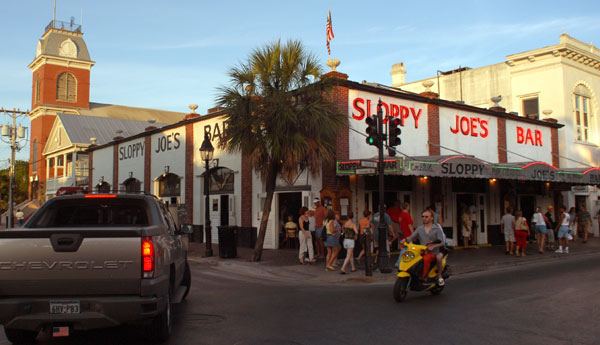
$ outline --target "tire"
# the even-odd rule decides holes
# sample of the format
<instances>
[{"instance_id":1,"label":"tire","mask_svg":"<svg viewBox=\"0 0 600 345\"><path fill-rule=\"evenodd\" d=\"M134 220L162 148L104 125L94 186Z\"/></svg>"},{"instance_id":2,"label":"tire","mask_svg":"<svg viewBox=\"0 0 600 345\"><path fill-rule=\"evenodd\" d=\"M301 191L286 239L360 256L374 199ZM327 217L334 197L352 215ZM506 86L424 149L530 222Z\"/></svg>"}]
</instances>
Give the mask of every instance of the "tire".
<instances>
[{"instance_id":1,"label":"tire","mask_svg":"<svg viewBox=\"0 0 600 345\"><path fill-rule=\"evenodd\" d=\"M35 331L20 330L18 329L5 328L6 337L11 343L15 344L35 344L37 336L39 332Z\"/></svg>"},{"instance_id":2,"label":"tire","mask_svg":"<svg viewBox=\"0 0 600 345\"><path fill-rule=\"evenodd\" d=\"M434 288L430 290L431 294L436 295L440 295L444 288L444 286L438 286L434 287Z\"/></svg>"},{"instance_id":3,"label":"tire","mask_svg":"<svg viewBox=\"0 0 600 345\"><path fill-rule=\"evenodd\" d=\"M397 278L397 279L394 285L393 292L393 296L395 300L395 301L399 303L404 301L407 295L408 291L408 286L409 278L405 277L403 278Z\"/></svg>"},{"instance_id":4,"label":"tire","mask_svg":"<svg viewBox=\"0 0 600 345\"><path fill-rule=\"evenodd\" d=\"M166 297L166 306L165 310L155 317L147 328L147 333L150 337L150 341L154 343L163 343L167 341L170 336L172 328L172 302L171 304L172 292L170 287L168 294Z\"/></svg>"},{"instance_id":5,"label":"tire","mask_svg":"<svg viewBox=\"0 0 600 345\"><path fill-rule=\"evenodd\" d=\"M183 294L182 302L186 298L190 290L191 286L191 271L188 262L186 261L185 265L183 278L181 284L181 285L186 287L186 291L184 295Z\"/></svg>"}]
</instances>

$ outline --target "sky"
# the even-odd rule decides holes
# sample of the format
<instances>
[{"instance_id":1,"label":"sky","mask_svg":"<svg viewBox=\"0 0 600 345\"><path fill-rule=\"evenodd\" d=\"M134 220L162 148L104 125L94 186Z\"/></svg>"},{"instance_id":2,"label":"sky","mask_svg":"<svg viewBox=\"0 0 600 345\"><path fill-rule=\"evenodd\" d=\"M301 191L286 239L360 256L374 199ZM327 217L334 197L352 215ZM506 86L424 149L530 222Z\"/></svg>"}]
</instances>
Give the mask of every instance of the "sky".
<instances>
[{"instance_id":1,"label":"sky","mask_svg":"<svg viewBox=\"0 0 600 345\"><path fill-rule=\"evenodd\" d=\"M104 103L187 112L189 104L199 104L198 112L203 114L214 105L218 87L228 84L227 70L245 61L252 50L276 40L299 39L324 65L328 58L325 40L326 13L331 10L334 38L331 42L331 58L342 60L338 70L349 75L349 79L391 85L391 65L404 61L407 82L434 76L437 70L445 71L467 66L473 68L504 62L507 55L556 44L563 32L585 43L591 42L600 47L600 2L590 1L583 5L562 1L411 1L341 1L319 0L290 1L102 0L56 0L56 20L68 22L72 16L82 30L92 60L96 62L91 72L90 102ZM34 59L36 44L53 17L54 0L0 0L2 34L0 40L3 50L0 56L0 108L29 110L31 106L32 75L27 66ZM0 169L8 166L11 148L4 142L0 142ZM16 159L28 160L28 142L24 141ZM0 112L0 124L10 123L10 118ZM29 120L23 116L17 123L29 127Z\"/></svg>"}]
</instances>

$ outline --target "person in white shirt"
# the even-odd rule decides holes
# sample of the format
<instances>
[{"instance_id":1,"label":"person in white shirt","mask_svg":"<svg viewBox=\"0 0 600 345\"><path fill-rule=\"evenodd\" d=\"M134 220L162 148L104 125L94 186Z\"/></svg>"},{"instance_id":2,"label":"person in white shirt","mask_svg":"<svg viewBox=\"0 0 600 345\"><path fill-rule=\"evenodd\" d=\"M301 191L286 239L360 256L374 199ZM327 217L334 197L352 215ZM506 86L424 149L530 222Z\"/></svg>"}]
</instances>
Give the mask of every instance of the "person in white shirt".
<instances>
[{"instance_id":1,"label":"person in white shirt","mask_svg":"<svg viewBox=\"0 0 600 345\"><path fill-rule=\"evenodd\" d=\"M512 214L513 210L512 207L507 207L507 212L501 219L501 232L504 236L506 249L505 255L513 255L514 253L515 242L516 242L514 230L515 224L515 218Z\"/></svg>"},{"instance_id":2,"label":"person in white shirt","mask_svg":"<svg viewBox=\"0 0 600 345\"><path fill-rule=\"evenodd\" d=\"M546 225L549 221L547 217L541 212L541 208L537 207L533 215L532 219L532 223L535 223L536 242L538 246L538 252L542 255L544 252L544 247L546 238L548 231Z\"/></svg>"},{"instance_id":3,"label":"person in white shirt","mask_svg":"<svg viewBox=\"0 0 600 345\"><path fill-rule=\"evenodd\" d=\"M569 213L564 212L566 211L565 206L561 206L560 209L561 214L556 231L557 231L557 235L559 243L559 248L554 252L559 253L569 253L569 238L568 240L569 229L568 224L569 226L570 217ZM563 249L563 242L564 244L564 252Z\"/></svg>"}]
</instances>

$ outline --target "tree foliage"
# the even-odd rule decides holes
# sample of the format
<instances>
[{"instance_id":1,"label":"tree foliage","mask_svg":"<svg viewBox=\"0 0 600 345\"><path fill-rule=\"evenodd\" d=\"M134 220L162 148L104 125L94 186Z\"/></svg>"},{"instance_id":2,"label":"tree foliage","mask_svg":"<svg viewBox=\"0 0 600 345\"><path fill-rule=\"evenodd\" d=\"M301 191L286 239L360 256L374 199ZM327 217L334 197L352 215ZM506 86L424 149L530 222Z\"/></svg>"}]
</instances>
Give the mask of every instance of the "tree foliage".
<instances>
[{"instance_id":1,"label":"tree foliage","mask_svg":"<svg viewBox=\"0 0 600 345\"><path fill-rule=\"evenodd\" d=\"M29 165L27 161L15 160L15 173L13 201L18 204L24 201L28 198L28 171ZM9 168L0 170L0 213L4 213L8 210L9 192Z\"/></svg>"},{"instance_id":2,"label":"tree foliage","mask_svg":"<svg viewBox=\"0 0 600 345\"><path fill-rule=\"evenodd\" d=\"M239 152L250 159L253 169L259 173L265 183L267 196L265 201L254 259L260 261L266 228L277 177L281 176L287 181L291 181L305 168L315 177L319 174L322 162L330 162L334 159L335 149L335 137L337 129L348 124L347 116L336 112L329 94L333 84L332 78L321 79L322 70L314 55L307 52L301 42L291 40L284 43L277 41L256 49L250 54L247 61L229 70L230 86L219 88L218 104L226 110L227 129L218 145L230 152Z\"/></svg>"}]
</instances>

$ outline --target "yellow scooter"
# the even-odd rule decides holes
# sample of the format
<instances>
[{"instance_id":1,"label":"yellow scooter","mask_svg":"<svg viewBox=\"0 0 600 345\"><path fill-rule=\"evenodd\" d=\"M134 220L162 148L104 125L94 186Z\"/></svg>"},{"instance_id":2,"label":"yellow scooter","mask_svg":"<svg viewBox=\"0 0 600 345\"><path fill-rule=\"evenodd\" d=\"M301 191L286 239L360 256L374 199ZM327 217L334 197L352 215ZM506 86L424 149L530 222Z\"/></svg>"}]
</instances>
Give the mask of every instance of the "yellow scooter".
<instances>
[{"instance_id":1,"label":"yellow scooter","mask_svg":"<svg viewBox=\"0 0 600 345\"><path fill-rule=\"evenodd\" d=\"M424 262L423 257L427 250L427 246L409 243L402 244L407 249L402 251L399 266L399 270L393 291L393 296L396 302L403 302L405 299L409 290L414 291L429 291L435 295L439 295L445 287L438 284L437 274L438 270L435 261L431 263L430 269L425 279L422 278L423 266ZM443 246L440 250L444 255L442 263L443 270L442 276L445 280L450 276L447 263L448 251Z\"/></svg>"}]
</instances>

